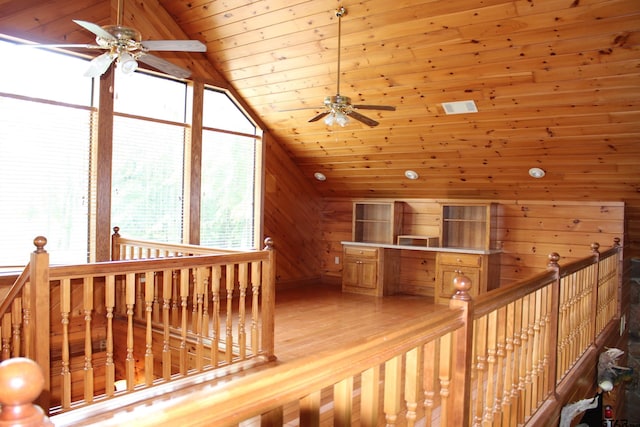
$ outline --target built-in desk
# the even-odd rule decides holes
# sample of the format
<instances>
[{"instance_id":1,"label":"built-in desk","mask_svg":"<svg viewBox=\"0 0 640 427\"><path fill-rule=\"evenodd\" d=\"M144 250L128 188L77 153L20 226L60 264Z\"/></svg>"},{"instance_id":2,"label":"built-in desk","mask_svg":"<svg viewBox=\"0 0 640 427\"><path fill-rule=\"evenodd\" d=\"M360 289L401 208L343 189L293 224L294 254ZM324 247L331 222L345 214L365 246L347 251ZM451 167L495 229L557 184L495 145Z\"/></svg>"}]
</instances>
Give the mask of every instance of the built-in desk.
<instances>
[{"instance_id":1,"label":"built-in desk","mask_svg":"<svg viewBox=\"0 0 640 427\"><path fill-rule=\"evenodd\" d=\"M370 295L381 296L397 293L400 271L399 258L401 250L434 252L436 263L436 276L434 286L434 302L447 303L454 291L452 281L457 271L470 278L472 286L470 292L472 296L478 295L487 291L489 286L498 286L500 265L499 258L501 251L497 250L489 250L419 246L376 243L353 242L343 241L343 272L342 291L347 292L352 292Z\"/></svg>"}]
</instances>

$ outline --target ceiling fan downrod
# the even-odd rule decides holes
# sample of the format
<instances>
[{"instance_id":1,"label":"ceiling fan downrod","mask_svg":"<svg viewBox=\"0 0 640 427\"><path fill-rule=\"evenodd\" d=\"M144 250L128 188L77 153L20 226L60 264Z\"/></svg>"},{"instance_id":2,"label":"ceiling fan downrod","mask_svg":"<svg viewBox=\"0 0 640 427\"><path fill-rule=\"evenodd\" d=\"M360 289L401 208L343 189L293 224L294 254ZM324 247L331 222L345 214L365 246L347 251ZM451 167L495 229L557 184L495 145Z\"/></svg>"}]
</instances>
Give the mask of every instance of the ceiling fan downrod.
<instances>
[{"instance_id":1,"label":"ceiling fan downrod","mask_svg":"<svg viewBox=\"0 0 640 427\"><path fill-rule=\"evenodd\" d=\"M337 73L337 80L336 97L340 97L340 76L341 54L341 21L342 17L346 15L347 12L343 5L336 10L336 15L338 18L338 50Z\"/></svg>"}]
</instances>

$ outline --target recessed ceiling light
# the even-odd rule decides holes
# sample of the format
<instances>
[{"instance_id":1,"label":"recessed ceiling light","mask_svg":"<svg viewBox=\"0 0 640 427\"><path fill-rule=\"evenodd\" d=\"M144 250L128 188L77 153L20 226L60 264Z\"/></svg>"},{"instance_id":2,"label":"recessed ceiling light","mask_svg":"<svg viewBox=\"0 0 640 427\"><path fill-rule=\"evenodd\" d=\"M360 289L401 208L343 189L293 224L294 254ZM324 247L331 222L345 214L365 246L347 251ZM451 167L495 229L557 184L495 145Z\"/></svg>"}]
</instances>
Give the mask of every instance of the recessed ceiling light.
<instances>
[{"instance_id":1,"label":"recessed ceiling light","mask_svg":"<svg viewBox=\"0 0 640 427\"><path fill-rule=\"evenodd\" d=\"M419 178L419 174L416 172L412 170L406 170L404 174L406 178L410 179L411 180L415 180Z\"/></svg>"},{"instance_id":2,"label":"recessed ceiling light","mask_svg":"<svg viewBox=\"0 0 640 427\"><path fill-rule=\"evenodd\" d=\"M544 170L540 168L534 167L535 168L530 168L529 171L528 170L530 176L537 179L544 177L546 173L545 172Z\"/></svg>"},{"instance_id":3,"label":"recessed ceiling light","mask_svg":"<svg viewBox=\"0 0 640 427\"><path fill-rule=\"evenodd\" d=\"M326 180L326 176L323 173L319 172L315 172L314 175L315 179L319 181L324 181Z\"/></svg>"}]
</instances>

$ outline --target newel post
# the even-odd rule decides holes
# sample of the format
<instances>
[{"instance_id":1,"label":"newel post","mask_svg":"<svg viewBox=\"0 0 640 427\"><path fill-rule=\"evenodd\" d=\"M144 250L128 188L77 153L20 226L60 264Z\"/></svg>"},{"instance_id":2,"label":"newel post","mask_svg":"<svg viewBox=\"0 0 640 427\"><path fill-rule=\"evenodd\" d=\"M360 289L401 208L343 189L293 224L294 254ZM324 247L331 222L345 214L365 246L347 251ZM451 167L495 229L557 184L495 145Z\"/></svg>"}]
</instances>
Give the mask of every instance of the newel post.
<instances>
[{"instance_id":1,"label":"newel post","mask_svg":"<svg viewBox=\"0 0 640 427\"><path fill-rule=\"evenodd\" d=\"M454 277L453 282L455 293L449 302L449 308L461 308L464 325L454 333L452 349L452 389L449 421L449 425L462 426L469 425L470 416L471 364L473 341L473 302L469 292L472 285L470 279L458 271Z\"/></svg>"},{"instance_id":2,"label":"newel post","mask_svg":"<svg viewBox=\"0 0 640 427\"><path fill-rule=\"evenodd\" d=\"M45 381L42 370L33 360L21 357L7 359L0 364L0 409L0 427L53 427L53 425L40 407L32 403L41 394Z\"/></svg>"},{"instance_id":3,"label":"newel post","mask_svg":"<svg viewBox=\"0 0 640 427\"><path fill-rule=\"evenodd\" d=\"M269 359L273 359L275 351L275 324L274 320L275 314L275 297L276 275L276 252L274 248L274 243L272 238L268 237L264 241L265 247L263 248L269 252L268 262L265 269L263 266L262 279L263 288L262 291L262 347Z\"/></svg>"},{"instance_id":4,"label":"newel post","mask_svg":"<svg viewBox=\"0 0 640 427\"><path fill-rule=\"evenodd\" d=\"M554 252L548 255L549 262L547 268L555 271L555 279L551 288L551 306L550 310L551 316L549 323L549 331L551 331L549 339L549 348L550 356L547 383L550 385L552 397L558 399L556 387L557 382L558 348L558 336L560 305L560 285L561 281L560 274L560 266L558 262L561 256Z\"/></svg>"},{"instance_id":5,"label":"newel post","mask_svg":"<svg viewBox=\"0 0 640 427\"><path fill-rule=\"evenodd\" d=\"M112 228L114 232L111 237L111 261L119 261L120 259L120 249L119 238L121 237L119 233L119 227L116 226Z\"/></svg>"},{"instance_id":6,"label":"newel post","mask_svg":"<svg viewBox=\"0 0 640 427\"><path fill-rule=\"evenodd\" d=\"M35 251L31 253L30 264L30 279L27 286L28 300L29 307L24 312L25 333L25 356L35 361L41 369L44 377L43 392L38 402L48 411L50 387L50 294L49 271L49 254L44 248L47 242L47 238L39 236L34 239Z\"/></svg>"}]
</instances>

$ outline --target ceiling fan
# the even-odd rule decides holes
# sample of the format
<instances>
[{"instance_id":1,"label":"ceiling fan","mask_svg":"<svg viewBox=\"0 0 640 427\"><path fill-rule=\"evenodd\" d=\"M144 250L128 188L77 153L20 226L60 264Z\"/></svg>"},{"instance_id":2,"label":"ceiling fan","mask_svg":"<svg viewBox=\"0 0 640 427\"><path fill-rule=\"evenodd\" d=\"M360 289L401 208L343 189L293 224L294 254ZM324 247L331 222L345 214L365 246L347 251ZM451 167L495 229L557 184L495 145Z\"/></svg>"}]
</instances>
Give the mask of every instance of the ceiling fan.
<instances>
[{"instance_id":1,"label":"ceiling fan","mask_svg":"<svg viewBox=\"0 0 640 427\"><path fill-rule=\"evenodd\" d=\"M379 110L394 111L397 109L393 106L375 105L365 105L351 104L351 98L340 95L340 61L341 39L341 19L347 12L343 6L336 10L336 15L338 18L338 51L337 74L337 88L335 96L325 96L324 105L325 110L312 118L308 122L314 122L324 118L324 123L330 126L336 123L343 127L349 122L349 118L351 117L371 127L378 126L378 122L361 114L357 110Z\"/></svg>"},{"instance_id":2,"label":"ceiling fan","mask_svg":"<svg viewBox=\"0 0 640 427\"><path fill-rule=\"evenodd\" d=\"M38 47L49 47L95 49L107 50L92 60L85 74L86 77L98 77L106 72L110 65L115 61L122 72L127 74L137 70L138 60L161 71L179 78L186 78L191 75L191 71L149 53L151 51L206 52L206 46L198 40L151 40L143 41L141 34L138 30L122 25L123 15L123 0L118 0L117 24L104 26L81 20L74 20L74 22L92 33L96 36L96 44L40 44L31 46Z\"/></svg>"}]
</instances>

